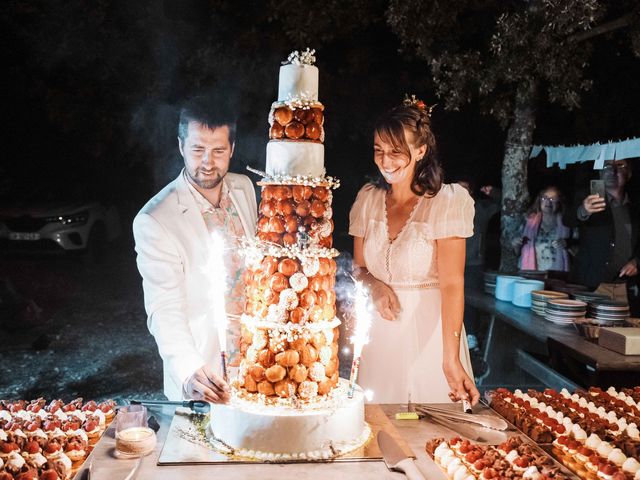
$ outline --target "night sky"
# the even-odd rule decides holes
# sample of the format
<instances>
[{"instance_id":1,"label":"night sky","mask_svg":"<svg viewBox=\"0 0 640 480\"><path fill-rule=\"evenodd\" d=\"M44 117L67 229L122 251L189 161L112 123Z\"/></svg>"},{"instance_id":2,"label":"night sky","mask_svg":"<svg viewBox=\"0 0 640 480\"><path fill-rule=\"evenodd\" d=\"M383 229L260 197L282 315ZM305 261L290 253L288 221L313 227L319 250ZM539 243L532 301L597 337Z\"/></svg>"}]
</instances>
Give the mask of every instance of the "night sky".
<instances>
[{"instance_id":1,"label":"night sky","mask_svg":"<svg viewBox=\"0 0 640 480\"><path fill-rule=\"evenodd\" d=\"M346 231L346 214L358 188L374 173L371 151L371 123L378 114L401 100L405 93L414 93L430 103L439 103L427 65L400 50L400 42L381 19L362 19L359 25L339 23L324 35L301 44L295 38L305 38L282 18L283 11L272 12L252 2L152 1L129 2L114 0L95 2L53 0L36 2L3 1L2 16L5 95L4 160L0 166L0 197L4 203L20 200L41 201L66 198L97 199L119 206L125 225L148 198L174 177L181 165L174 133L180 101L196 92L212 92L235 103L239 112L239 131L234 170L244 172L246 165L263 169L268 132L267 113L277 94L278 67L292 49L315 48L320 75L320 99L326 106L326 172L343 180L335 196L336 232ZM595 85L583 96L580 108L569 111L540 99L534 143L569 144L622 139L639 134L640 66L621 36L612 34L595 41L591 63L586 68ZM482 115L473 103L455 113L436 106L433 118L442 160L449 179L468 174L480 183L499 184L505 133L493 119ZM575 170L565 173L544 168L544 159L537 160L530 169L530 189L536 190L547 182L561 183L570 193L577 178Z\"/></svg>"}]
</instances>

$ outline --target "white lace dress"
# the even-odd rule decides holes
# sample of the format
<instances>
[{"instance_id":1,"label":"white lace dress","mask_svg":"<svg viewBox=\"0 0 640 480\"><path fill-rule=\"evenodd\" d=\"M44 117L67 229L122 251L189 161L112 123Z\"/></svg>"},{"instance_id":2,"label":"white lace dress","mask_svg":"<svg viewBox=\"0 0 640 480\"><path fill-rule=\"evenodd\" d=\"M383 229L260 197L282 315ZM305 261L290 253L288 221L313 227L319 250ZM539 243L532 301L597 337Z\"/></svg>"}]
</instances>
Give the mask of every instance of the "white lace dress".
<instances>
[{"instance_id":1,"label":"white lace dress","mask_svg":"<svg viewBox=\"0 0 640 480\"><path fill-rule=\"evenodd\" d=\"M376 403L405 403L410 396L412 402L448 402L449 387L442 370L443 353L441 319L441 299L438 276L436 239L452 237L470 237L473 233L474 202L465 189L456 184L443 186L437 196L420 198L404 227L393 242L389 240L386 216L385 191L368 184L361 189L350 212L349 235L364 238L364 261L370 273L393 288L401 305L400 316L394 321L386 321L375 312L369 343L363 351L358 382L363 388L373 390L374 394L372 401ZM466 336L461 334L460 360L466 370L473 379Z\"/></svg>"}]
</instances>

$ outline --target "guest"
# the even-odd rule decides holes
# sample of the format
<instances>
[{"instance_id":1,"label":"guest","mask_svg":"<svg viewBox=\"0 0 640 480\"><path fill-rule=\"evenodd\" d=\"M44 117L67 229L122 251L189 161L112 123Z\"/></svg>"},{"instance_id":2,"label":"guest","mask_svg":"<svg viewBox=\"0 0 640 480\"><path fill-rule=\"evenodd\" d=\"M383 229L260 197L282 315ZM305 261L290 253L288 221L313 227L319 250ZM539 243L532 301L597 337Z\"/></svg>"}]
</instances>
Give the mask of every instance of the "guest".
<instances>
[{"instance_id":1,"label":"guest","mask_svg":"<svg viewBox=\"0 0 640 480\"><path fill-rule=\"evenodd\" d=\"M515 240L513 246L520 255L518 266L523 270L532 270L545 271L549 270L564 271L569 271L569 254L567 248L567 242L570 238L571 232L569 228L563 224L562 212L563 208L563 199L560 191L555 187L546 187L537 196L528 212L523 228L523 235Z\"/></svg>"},{"instance_id":2,"label":"guest","mask_svg":"<svg viewBox=\"0 0 640 480\"><path fill-rule=\"evenodd\" d=\"M501 190L491 185L484 185L476 193L473 178L462 176L456 183L466 189L475 201L474 232L472 236L466 239L466 250L464 280L465 289L475 291L482 291L484 286L484 276L487 232L489 224L493 217L500 212ZM477 309L472 308L464 308L464 324L467 334L467 339L470 351L473 371L477 379L487 376L489 372L489 366L482 356L478 336L481 332L480 327L480 320Z\"/></svg>"},{"instance_id":3,"label":"guest","mask_svg":"<svg viewBox=\"0 0 640 480\"><path fill-rule=\"evenodd\" d=\"M640 261L640 206L632 201L626 189L632 174L631 164L626 160L606 161L599 175L604 182L606 191L605 198L594 195L587 195L585 191L579 192L576 203L566 212L565 219L567 225L579 227L580 244L572 277L574 281L588 286L617 300L631 303L637 310L638 292L638 268Z\"/></svg>"},{"instance_id":4,"label":"guest","mask_svg":"<svg viewBox=\"0 0 640 480\"><path fill-rule=\"evenodd\" d=\"M218 403L228 401L229 389L219 369L220 348L207 290L209 281L203 267L207 260L210 235L215 232L223 236L229 251L224 260L230 282L226 298L227 314L242 314L244 288L241 283L243 264L238 252L242 235L253 235L257 217L257 208L254 188L248 177L228 172L234 150L236 125L234 115L221 105L202 98L196 98L185 105L181 112L178 128L178 147L184 161L184 167L178 176L146 204L135 217L133 225L138 268L142 276L148 328L156 340L164 368L164 393L170 400L195 399ZM236 331L239 337L239 322L230 321L227 334L227 351L231 353L239 347L232 337Z\"/></svg>"},{"instance_id":5,"label":"guest","mask_svg":"<svg viewBox=\"0 0 640 480\"><path fill-rule=\"evenodd\" d=\"M487 231L490 220L500 211L501 194L501 190L491 185L485 185L480 188L479 192L475 192L473 180L465 177L457 181L458 185L466 189L475 201L474 228L474 234L466 239L465 274L465 288L471 288L480 291L483 287L483 273L485 268L486 238Z\"/></svg>"},{"instance_id":6,"label":"guest","mask_svg":"<svg viewBox=\"0 0 640 480\"><path fill-rule=\"evenodd\" d=\"M381 174L380 183L366 185L361 189L351 210L349 232L354 238L354 269L357 277L368 285L377 311L371 330L371 341L364 350L359 382L363 387L375 391L375 402L388 403L405 402L409 399L418 402L437 402L466 399L477 402L480 396L474 384L466 339L463 328L465 238L473 234L473 201L467 192L457 184L443 185L441 167L436 156L436 143L431 127L428 109L419 101L406 100L403 104L392 109L378 120L374 129L374 161Z\"/></svg>"}]
</instances>

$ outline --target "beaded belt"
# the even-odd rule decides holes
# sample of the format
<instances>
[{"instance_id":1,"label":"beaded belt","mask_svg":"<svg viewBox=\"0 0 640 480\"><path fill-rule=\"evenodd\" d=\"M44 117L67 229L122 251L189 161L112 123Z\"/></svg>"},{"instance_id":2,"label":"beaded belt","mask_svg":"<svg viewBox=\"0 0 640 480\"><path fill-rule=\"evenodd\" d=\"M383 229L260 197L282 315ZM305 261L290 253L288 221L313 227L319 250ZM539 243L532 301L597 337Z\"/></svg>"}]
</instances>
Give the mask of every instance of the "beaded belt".
<instances>
[{"instance_id":1,"label":"beaded belt","mask_svg":"<svg viewBox=\"0 0 640 480\"><path fill-rule=\"evenodd\" d=\"M439 288L439 281L433 281L431 282L426 282L415 284L391 284L390 286L395 290L417 290L430 289Z\"/></svg>"}]
</instances>

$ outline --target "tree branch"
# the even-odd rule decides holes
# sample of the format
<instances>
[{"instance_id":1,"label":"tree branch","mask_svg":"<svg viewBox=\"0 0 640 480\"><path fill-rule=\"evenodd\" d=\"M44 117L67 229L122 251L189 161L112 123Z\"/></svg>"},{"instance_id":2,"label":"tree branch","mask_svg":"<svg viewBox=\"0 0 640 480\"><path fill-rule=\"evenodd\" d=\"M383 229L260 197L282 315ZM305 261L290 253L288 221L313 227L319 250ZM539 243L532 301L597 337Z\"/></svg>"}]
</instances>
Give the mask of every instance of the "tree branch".
<instances>
[{"instance_id":1,"label":"tree branch","mask_svg":"<svg viewBox=\"0 0 640 480\"><path fill-rule=\"evenodd\" d=\"M593 28L584 32L572 35L568 39L569 42L576 43L622 28L631 24L635 15L638 13L634 11L624 15L616 19Z\"/></svg>"}]
</instances>

